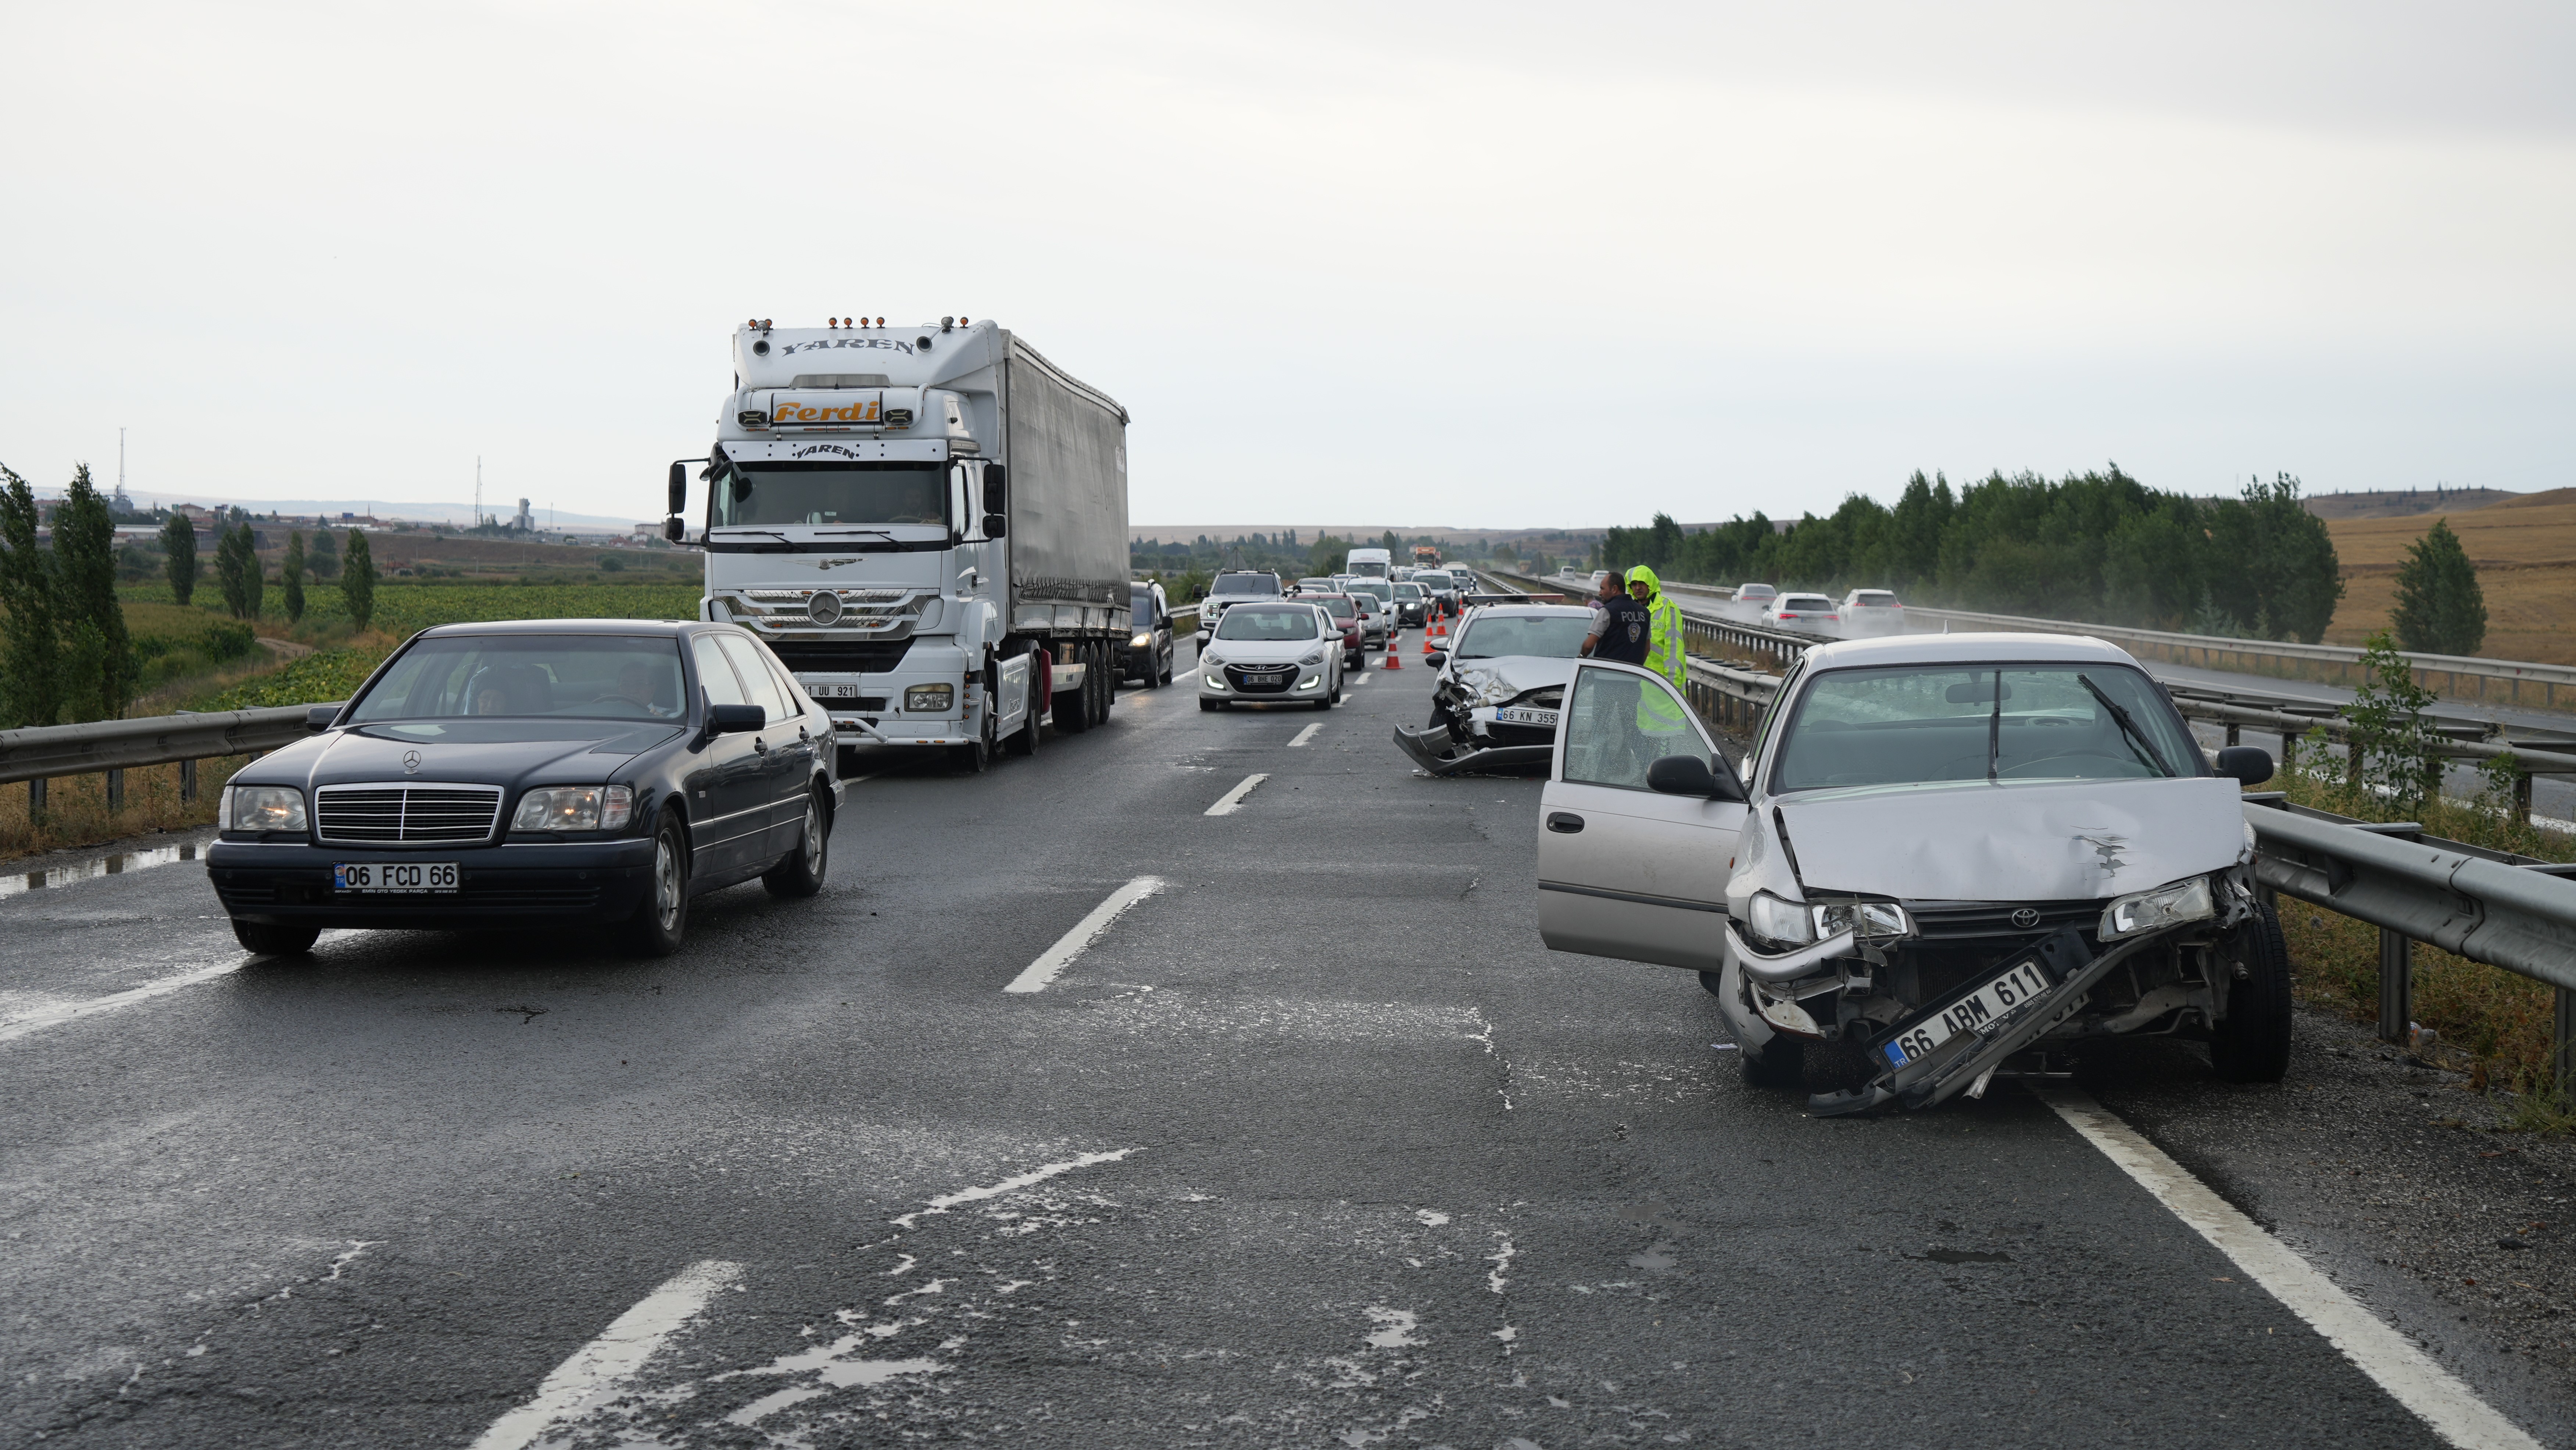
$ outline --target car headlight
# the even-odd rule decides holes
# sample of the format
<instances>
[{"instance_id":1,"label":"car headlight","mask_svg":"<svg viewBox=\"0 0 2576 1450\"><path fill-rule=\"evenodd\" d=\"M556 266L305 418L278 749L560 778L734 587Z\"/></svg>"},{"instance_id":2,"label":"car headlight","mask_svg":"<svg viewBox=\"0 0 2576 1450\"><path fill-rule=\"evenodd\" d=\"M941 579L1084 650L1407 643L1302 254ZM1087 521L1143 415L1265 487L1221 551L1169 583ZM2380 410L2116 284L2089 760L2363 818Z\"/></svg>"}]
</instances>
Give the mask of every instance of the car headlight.
<instances>
[{"instance_id":1,"label":"car headlight","mask_svg":"<svg viewBox=\"0 0 2576 1450\"><path fill-rule=\"evenodd\" d=\"M1748 930L1768 944L1787 946L1804 945L1816 940L1809 909L1766 892L1757 892L1750 900Z\"/></svg>"},{"instance_id":2,"label":"car headlight","mask_svg":"<svg viewBox=\"0 0 2576 1450\"><path fill-rule=\"evenodd\" d=\"M222 818L227 829L246 831L304 831L308 825L303 793L297 787L253 786L227 786Z\"/></svg>"},{"instance_id":3,"label":"car headlight","mask_svg":"<svg viewBox=\"0 0 2576 1450\"><path fill-rule=\"evenodd\" d=\"M907 712L926 713L947 713L953 706L956 688L948 683L907 687L904 697L904 708Z\"/></svg>"},{"instance_id":4,"label":"car headlight","mask_svg":"<svg viewBox=\"0 0 2576 1450\"><path fill-rule=\"evenodd\" d=\"M1226 688L1226 681L1220 673L1211 671L1203 676L1205 683L1210 686L1221 690Z\"/></svg>"},{"instance_id":5,"label":"car headlight","mask_svg":"<svg viewBox=\"0 0 2576 1450\"><path fill-rule=\"evenodd\" d=\"M1134 634L1131 640L1131 647L1141 648L1149 646L1153 640L1150 632L1140 632Z\"/></svg>"},{"instance_id":6,"label":"car headlight","mask_svg":"<svg viewBox=\"0 0 2576 1450\"><path fill-rule=\"evenodd\" d=\"M1910 936L1913 929L1906 912L1897 904L1884 902L1859 902L1818 905L1810 908L1816 939L1824 939L1848 930L1863 939L1886 940Z\"/></svg>"},{"instance_id":7,"label":"car headlight","mask_svg":"<svg viewBox=\"0 0 2576 1450\"><path fill-rule=\"evenodd\" d=\"M2098 935L2105 940L2134 936L2212 917L2216 913L2207 877L2118 898L2102 914Z\"/></svg>"},{"instance_id":8,"label":"car headlight","mask_svg":"<svg viewBox=\"0 0 2576 1450\"><path fill-rule=\"evenodd\" d=\"M1324 649L1318 648L1300 659L1299 663L1303 666L1310 667L1321 665L1326 657Z\"/></svg>"},{"instance_id":9,"label":"car headlight","mask_svg":"<svg viewBox=\"0 0 2576 1450\"><path fill-rule=\"evenodd\" d=\"M1201 663L1206 666L1213 667L1222 666L1225 662L1221 654L1211 650L1201 652Z\"/></svg>"},{"instance_id":10,"label":"car headlight","mask_svg":"<svg viewBox=\"0 0 2576 1450\"><path fill-rule=\"evenodd\" d=\"M633 790L627 785L541 788L525 793L511 823L512 831L573 831L618 830L627 825L632 816Z\"/></svg>"}]
</instances>

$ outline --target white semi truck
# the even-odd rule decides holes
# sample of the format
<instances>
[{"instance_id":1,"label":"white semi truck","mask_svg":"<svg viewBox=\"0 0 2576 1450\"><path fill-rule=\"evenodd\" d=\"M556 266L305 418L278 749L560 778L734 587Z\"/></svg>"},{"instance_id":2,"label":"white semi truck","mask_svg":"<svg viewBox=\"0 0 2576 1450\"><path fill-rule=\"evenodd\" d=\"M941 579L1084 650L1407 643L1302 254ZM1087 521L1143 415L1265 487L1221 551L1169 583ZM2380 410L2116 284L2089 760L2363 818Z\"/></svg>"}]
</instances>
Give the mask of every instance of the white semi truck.
<instances>
[{"instance_id":1,"label":"white semi truck","mask_svg":"<svg viewBox=\"0 0 2576 1450\"><path fill-rule=\"evenodd\" d=\"M831 716L843 754L861 744L945 750L961 769L982 770L999 750L1034 751L1043 718L1067 734L1107 721L1129 627L1125 410L990 322L890 327L838 319L819 329L747 324L733 335L734 378L709 456L670 465L668 538L699 541L706 553L703 618L739 622L764 640ZM685 519L690 465L707 485L703 517L693 530Z\"/></svg>"}]
</instances>

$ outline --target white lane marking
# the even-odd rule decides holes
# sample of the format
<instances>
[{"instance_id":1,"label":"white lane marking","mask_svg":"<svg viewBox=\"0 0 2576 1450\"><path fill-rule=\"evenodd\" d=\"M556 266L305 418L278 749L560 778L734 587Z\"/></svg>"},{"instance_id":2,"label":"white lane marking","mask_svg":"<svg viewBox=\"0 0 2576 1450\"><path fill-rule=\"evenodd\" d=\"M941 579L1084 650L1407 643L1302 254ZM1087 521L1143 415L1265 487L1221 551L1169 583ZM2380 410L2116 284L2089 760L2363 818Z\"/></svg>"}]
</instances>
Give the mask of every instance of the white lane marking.
<instances>
[{"instance_id":1,"label":"white lane marking","mask_svg":"<svg viewBox=\"0 0 2576 1450\"><path fill-rule=\"evenodd\" d=\"M1006 993L1035 993L1043 990L1125 911L1162 888L1166 884L1160 877L1139 876L1112 893L1004 987Z\"/></svg>"},{"instance_id":2,"label":"white lane marking","mask_svg":"<svg viewBox=\"0 0 2576 1450\"><path fill-rule=\"evenodd\" d=\"M255 958L245 953L232 960L159 979L128 990L93 999L46 1003L0 1023L0 1042L11 1041L45 1029L157 998L238 971ZM316 945L356 933L352 929L324 932Z\"/></svg>"},{"instance_id":3,"label":"white lane marking","mask_svg":"<svg viewBox=\"0 0 2576 1450\"><path fill-rule=\"evenodd\" d=\"M1345 683L1346 688L1354 688L1366 684L1374 677L1364 672L1354 677L1346 678Z\"/></svg>"},{"instance_id":4,"label":"white lane marking","mask_svg":"<svg viewBox=\"0 0 2576 1450\"><path fill-rule=\"evenodd\" d=\"M933 1199L926 1208L891 1219L892 1224L911 1229L915 1219L925 1214L943 1214L959 1204L992 1198L1037 1184L1067 1172L1105 1162L1121 1160L1142 1149L1132 1148L1081 1154L1074 1158L1047 1164L992 1185L974 1187Z\"/></svg>"},{"instance_id":5,"label":"white lane marking","mask_svg":"<svg viewBox=\"0 0 2576 1450\"><path fill-rule=\"evenodd\" d=\"M1296 748L1306 745L1322 729L1319 722L1307 726L1288 742L1289 748Z\"/></svg>"},{"instance_id":6,"label":"white lane marking","mask_svg":"<svg viewBox=\"0 0 2576 1450\"><path fill-rule=\"evenodd\" d=\"M551 1373L531 1400L501 1417L476 1441L472 1450L524 1450L552 1426L625 1392L625 1383L672 1335L705 1309L709 1299L737 1284L743 1270L738 1263L706 1259L690 1265L632 1307Z\"/></svg>"},{"instance_id":7,"label":"white lane marking","mask_svg":"<svg viewBox=\"0 0 2576 1450\"><path fill-rule=\"evenodd\" d=\"M1208 816L1223 816L1232 814L1239 808L1245 798L1262 782L1268 778L1268 773L1256 773L1249 776L1202 813Z\"/></svg>"},{"instance_id":8,"label":"white lane marking","mask_svg":"<svg viewBox=\"0 0 2576 1450\"><path fill-rule=\"evenodd\" d=\"M2059 1116L2194 1230L2335 1346L2341 1353L2449 1443L2464 1450L2540 1450L2539 1442L2501 1415L2299 1255L2226 1202L2079 1088L2053 1083L2032 1088Z\"/></svg>"}]
</instances>

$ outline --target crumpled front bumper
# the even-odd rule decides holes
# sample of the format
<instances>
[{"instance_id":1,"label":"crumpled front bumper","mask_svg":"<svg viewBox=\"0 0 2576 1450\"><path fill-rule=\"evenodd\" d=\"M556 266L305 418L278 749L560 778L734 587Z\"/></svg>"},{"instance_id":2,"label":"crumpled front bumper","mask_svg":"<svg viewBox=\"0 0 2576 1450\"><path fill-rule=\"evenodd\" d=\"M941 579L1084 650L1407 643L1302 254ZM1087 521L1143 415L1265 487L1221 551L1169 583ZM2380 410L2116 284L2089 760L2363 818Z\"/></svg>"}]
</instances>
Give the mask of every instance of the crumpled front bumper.
<instances>
[{"instance_id":1,"label":"crumpled front bumper","mask_svg":"<svg viewBox=\"0 0 2576 1450\"><path fill-rule=\"evenodd\" d=\"M1512 745L1458 744L1445 727L1428 727L1416 730L1395 726L1393 739L1420 767L1437 776L1484 771L1546 769L1553 759L1553 743Z\"/></svg>"}]
</instances>

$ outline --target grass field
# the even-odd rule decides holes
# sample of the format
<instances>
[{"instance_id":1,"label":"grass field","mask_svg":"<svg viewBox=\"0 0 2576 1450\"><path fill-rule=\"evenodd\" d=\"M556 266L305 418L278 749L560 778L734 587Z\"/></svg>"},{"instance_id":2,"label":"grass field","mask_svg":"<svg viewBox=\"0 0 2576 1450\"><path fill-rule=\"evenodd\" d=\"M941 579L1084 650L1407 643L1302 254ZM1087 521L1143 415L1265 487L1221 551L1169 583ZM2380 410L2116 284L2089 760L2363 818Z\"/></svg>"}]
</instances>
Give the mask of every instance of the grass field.
<instances>
[{"instance_id":1,"label":"grass field","mask_svg":"<svg viewBox=\"0 0 2576 1450\"><path fill-rule=\"evenodd\" d=\"M2343 567L2347 592L2326 635L2327 642L2359 646L2372 631L2387 628L2395 597L2395 575L2410 545L2428 531L2436 517L2446 517L2476 569L2490 614L2482 657L2576 664L2576 487L2523 496L2461 512L2400 517L2335 519L2327 523Z\"/></svg>"}]
</instances>

